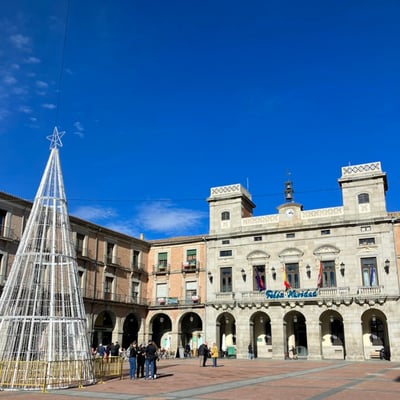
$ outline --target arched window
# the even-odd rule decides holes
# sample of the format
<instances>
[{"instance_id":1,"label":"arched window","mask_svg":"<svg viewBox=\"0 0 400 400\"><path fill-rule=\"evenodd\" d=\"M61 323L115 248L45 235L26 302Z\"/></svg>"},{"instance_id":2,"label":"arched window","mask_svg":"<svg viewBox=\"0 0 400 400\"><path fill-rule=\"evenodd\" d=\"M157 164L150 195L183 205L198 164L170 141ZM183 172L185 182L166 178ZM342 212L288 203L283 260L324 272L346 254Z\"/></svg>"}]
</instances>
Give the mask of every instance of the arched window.
<instances>
[{"instance_id":1,"label":"arched window","mask_svg":"<svg viewBox=\"0 0 400 400\"><path fill-rule=\"evenodd\" d=\"M226 220L230 220L230 213L227 211L223 211L225 212L222 212L221 216L221 220L223 221Z\"/></svg>"},{"instance_id":2,"label":"arched window","mask_svg":"<svg viewBox=\"0 0 400 400\"><path fill-rule=\"evenodd\" d=\"M369 194L367 193L362 193L358 195L358 203L361 204L369 203Z\"/></svg>"}]
</instances>

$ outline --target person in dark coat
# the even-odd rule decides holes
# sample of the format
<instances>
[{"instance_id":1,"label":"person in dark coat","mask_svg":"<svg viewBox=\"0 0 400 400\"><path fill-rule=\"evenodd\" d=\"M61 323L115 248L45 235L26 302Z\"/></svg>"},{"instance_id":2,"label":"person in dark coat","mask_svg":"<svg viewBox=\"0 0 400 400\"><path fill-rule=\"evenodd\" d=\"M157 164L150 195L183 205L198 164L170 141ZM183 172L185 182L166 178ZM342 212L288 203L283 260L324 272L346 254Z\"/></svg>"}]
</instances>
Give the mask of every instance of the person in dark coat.
<instances>
[{"instance_id":1,"label":"person in dark coat","mask_svg":"<svg viewBox=\"0 0 400 400\"><path fill-rule=\"evenodd\" d=\"M143 344L138 347L137 358L137 366L136 373L137 378L144 378L145 357L145 345Z\"/></svg>"},{"instance_id":2,"label":"person in dark coat","mask_svg":"<svg viewBox=\"0 0 400 400\"><path fill-rule=\"evenodd\" d=\"M154 379L155 360L157 351L157 347L155 345L151 339L146 347L145 354L145 379Z\"/></svg>"},{"instance_id":3,"label":"person in dark coat","mask_svg":"<svg viewBox=\"0 0 400 400\"><path fill-rule=\"evenodd\" d=\"M200 361L200 366L201 366L205 367L206 365L207 358L209 357L209 351L207 341L199 346L198 352Z\"/></svg>"}]
</instances>

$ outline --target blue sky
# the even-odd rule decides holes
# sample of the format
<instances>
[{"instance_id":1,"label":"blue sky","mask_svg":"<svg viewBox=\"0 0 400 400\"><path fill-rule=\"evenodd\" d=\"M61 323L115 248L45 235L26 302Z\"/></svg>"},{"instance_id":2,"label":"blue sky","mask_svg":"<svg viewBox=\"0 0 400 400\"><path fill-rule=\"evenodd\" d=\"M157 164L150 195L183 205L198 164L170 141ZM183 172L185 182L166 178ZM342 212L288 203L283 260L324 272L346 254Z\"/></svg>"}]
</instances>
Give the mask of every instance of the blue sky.
<instances>
[{"instance_id":1,"label":"blue sky","mask_svg":"<svg viewBox=\"0 0 400 400\"><path fill-rule=\"evenodd\" d=\"M3 150L0 159L0 190L33 201L49 154L49 143L46 139L55 126L66 132L60 154L70 214L134 236L143 233L147 239L208 233L208 198L211 187L240 183L249 188L256 206L255 215L273 214L284 201L284 183L289 174L294 184L295 198L306 210L342 205L339 183L342 166L379 161L388 176L387 211L400 211L400 170L398 166L400 119L400 23L400 1L328 1L144 0L36 0L4 0L0 12L0 144Z\"/></svg>"}]
</instances>

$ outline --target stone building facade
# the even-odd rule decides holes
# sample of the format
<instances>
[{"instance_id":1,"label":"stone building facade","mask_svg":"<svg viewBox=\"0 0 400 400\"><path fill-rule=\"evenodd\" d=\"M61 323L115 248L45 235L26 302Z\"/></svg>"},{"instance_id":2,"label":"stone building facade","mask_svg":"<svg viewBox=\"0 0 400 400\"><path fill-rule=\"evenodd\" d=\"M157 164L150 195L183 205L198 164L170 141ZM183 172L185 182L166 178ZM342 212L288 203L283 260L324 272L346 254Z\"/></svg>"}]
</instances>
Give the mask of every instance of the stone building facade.
<instances>
[{"instance_id":1,"label":"stone building facade","mask_svg":"<svg viewBox=\"0 0 400 400\"><path fill-rule=\"evenodd\" d=\"M279 206L277 214L253 217L254 204L249 193L240 184L212 188L208 200L210 208L210 230L207 240L208 297L206 310L209 336L216 338L239 357L246 357L248 345L253 344L256 356L278 359L292 357L294 348L298 356L310 359L337 359L360 360L378 357L383 347L387 358L400 361L400 347L397 339L400 333L398 252L396 248L399 213L387 213L385 197L387 186L386 174L382 172L380 162L343 167L339 182L342 192L343 206L305 211L301 204L294 203L290 194L292 182L288 182L288 201Z\"/></svg>"},{"instance_id":2,"label":"stone building facade","mask_svg":"<svg viewBox=\"0 0 400 400\"><path fill-rule=\"evenodd\" d=\"M248 345L252 344L256 357L280 359L293 356L292 347L296 349L298 356L310 359L337 359L360 360L379 357L382 347L392 361L400 361L400 332L398 255L400 250L400 213L386 212L387 178L379 162L343 167L339 181L344 205L307 211L291 197L291 182L287 182L287 202L278 206L276 215L253 216L254 203L249 192L239 184L212 188L208 198L210 230L205 236L192 236L150 241L125 235L74 217L70 217L76 251L81 290L85 305L89 338L93 346L119 341L126 348L131 341L145 342L151 338L170 355L182 355L182 348L189 343L194 353L201 341L216 342L223 355L247 358ZM0 192L0 289L6 280L32 204L28 201Z\"/></svg>"}]
</instances>

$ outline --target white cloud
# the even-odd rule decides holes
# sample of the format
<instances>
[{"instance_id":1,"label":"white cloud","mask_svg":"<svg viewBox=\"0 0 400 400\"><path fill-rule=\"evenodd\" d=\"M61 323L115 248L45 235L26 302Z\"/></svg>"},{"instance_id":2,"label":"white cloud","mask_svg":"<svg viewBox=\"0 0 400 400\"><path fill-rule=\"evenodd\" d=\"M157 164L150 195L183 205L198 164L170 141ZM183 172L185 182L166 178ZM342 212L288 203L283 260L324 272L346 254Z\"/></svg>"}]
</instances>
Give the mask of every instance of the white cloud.
<instances>
[{"instance_id":1,"label":"white cloud","mask_svg":"<svg viewBox=\"0 0 400 400\"><path fill-rule=\"evenodd\" d=\"M43 106L41 107L48 109L55 109L56 107L56 105L54 104L46 103L41 105Z\"/></svg>"},{"instance_id":2,"label":"white cloud","mask_svg":"<svg viewBox=\"0 0 400 400\"><path fill-rule=\"evenodd\" d=\"M41 63L41 60L39 58L31 56L32 57L27 58L25 61L26 63L31 64L36 64Z\"/></svg>"},{"instance_id":3,"label":"white cloud","mask_svg":"<svg viewBox=\"0 0 400 400\"><path fill-rule=\"evenodd\" d=\"M201 212L188 209L174 208L174 205L168 201L159 201L151 203L146 203L139 208L139 213L137 218L145 230L146 229L156 232L175 233L180 232L180 233L193 230L193 227L198 226L203 218L207 216Z\"/></svg>"},{"instance_id":4,"label":"white cloud","mask_svg":"<svg viewBox=\"0 0 400 400\"><path fill-rule=\"evenodd\" d=\"M74 134L81 137L82 138L84 137L84 133L85 129L81 123L82 122L76 121L73 125L75 128L77 130L72 133Z\"/></svg>"},{"instance_id":5,"label":"white cloud","mask_svg":"<svg viewBox=\"0 0 400 400\"><path fill-rule=\"evenodd\" d=\"M92 221L93 222L97 221L106 220L116 216L116 211L111 208L105 208L98 206L82 206L74 210L71 214L79 218Z\"/></svg>"},{"instance_id":6,"label":"white cloud","mask_svg":"<svg viewBox=\"0 0 400 400\"><path fill-rule=\"evenodd\" d=\"M32 113L32 109L28 106L20 106L19 109L19 111L26 114L30 114Z\"/></svg>"},{"instance_id":7,"label":"white cloud","mask_svg":"<svg viewBox=\"0 0 400 400\"><path fill-rule=\"evenodd\" d=\"M20 87L14 87L12 90L13 94L18 95L24 95L28 94L28 90L26 88Z\"/></svg>"},{"instance_id":8,"label":"white cloud","mask_svg":"<svg viewBox=\"0 0 400 400\"><path fill-rule=\"evenodd\" d=\"M16 83L17 81L17 80L14 76L8 75L4 77L3 82L8 85L12 85Z\"/></svg>"},{"instance_id":9,"label":"white cloud","mask_svg":"<svg viewBox=\"0 0 400 400\"><path fill-rule=\"evenodd\" d=\"M48 88L48 84L47 83L43 81L37 80L36 82L36 86L39 88L44 89L44 88Z\"/></svg>"},{"instance_id":10,"label":"white cloud","mask_svg":"<svg viewBox=\"0 0 400 400\"><path fill-rule=\"evenodd\" d=\"M16 47L19 49L25 49L30 45L31 41L32 40L28 37L20 34L10 35L10 40L14 45Z\"/></svg>"},{"instance_id":11,"label":"white cloud","mask_svg":"<svg viewBox=\"0 0 400 400\"><path fill-rule=\"evenodd\" d=\"M4 120L10 113L7 109L1 109L0 107L0 120Z\"/></svg>"},{"instance_id":12,"label":"white cloud","mask_svg":"<svg viewBox=\"0 0 400 400\"><path fill-rule=\"evenodd\" d=\"M140 233L134 229L134 224L128 221L123 221L119 222L105 224L107 228L115 231L121 233L134 237L139 237Z\"/></svg>"},{"instance_id":13,"label":"white cloud","mask_svg":"<svg viewBox=\"0 0 400 400\"><path fill-rule=\"evenodd\" d=\"M125 217L119 216L115 209L98 206L85 206L79 207L71 211L71 215L75 216L82 219L101 224L109 229L135 237L139 237L141 232L152 232L157 234L174 235L191 235L194 229L202 225L204 219L208 217L208 213L182 208L175 208L173 204L169 201L156 201L143 204L137 208L137 214L130 217Z\"/></svg>"}]
</instances>

